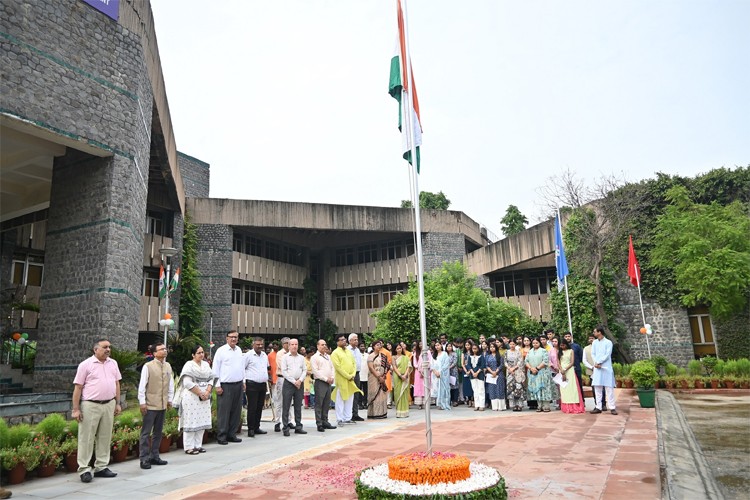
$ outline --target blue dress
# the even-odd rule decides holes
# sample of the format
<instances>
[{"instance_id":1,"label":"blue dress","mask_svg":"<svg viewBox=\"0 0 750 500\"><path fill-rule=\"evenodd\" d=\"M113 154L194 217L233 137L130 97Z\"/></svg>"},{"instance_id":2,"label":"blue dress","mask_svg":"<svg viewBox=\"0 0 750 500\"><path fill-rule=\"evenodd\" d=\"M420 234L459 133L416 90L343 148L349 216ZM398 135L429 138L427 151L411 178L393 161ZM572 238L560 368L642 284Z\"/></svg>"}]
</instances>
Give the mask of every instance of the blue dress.
<instances>
[{"instance_id":1,"label":"blue dress","mask_svg":"<svg viewBox=\"0 0 750 500\"><path fill-rule=\"evenodd\" d=\"M485 386L486 393L490 400L497 399L505 399L506 395L506 385L505 374L503 369L504 365L504 358L500 355L500 364L499 366L501 369L498 374L496 383L486 383ZM494 355L487 354L485 358L486 360L486 367L494 371L498 369L498 362Z\"/></svg>"},{"instance_id":2,"label":"blue dress","mask_svg":"<svg viewBox=\"0 0 750 500\"><path fill-rule=\"evenodd\" d=\"M435 361L433 368L436 371L441 375L437 379L437 384L436 403L438 407L447 410L451 410L450 397L450 358L448 354L444 352L441 352Z\"/></svg>"},{"instance_id":3,"label":"blue dress","mask_svg":"<svg viewBox=\"0 0 750 500\"><path fill-rule=\"evenodd\" d=\"M463 379L462 383L463 395L466 400L473 399L473 390L471 386L471 380L467 373L463 372L463 367L460 368L463 374ZM462 361L468 363L468 355L462 352Z\"/></svg>"}]
</instances>

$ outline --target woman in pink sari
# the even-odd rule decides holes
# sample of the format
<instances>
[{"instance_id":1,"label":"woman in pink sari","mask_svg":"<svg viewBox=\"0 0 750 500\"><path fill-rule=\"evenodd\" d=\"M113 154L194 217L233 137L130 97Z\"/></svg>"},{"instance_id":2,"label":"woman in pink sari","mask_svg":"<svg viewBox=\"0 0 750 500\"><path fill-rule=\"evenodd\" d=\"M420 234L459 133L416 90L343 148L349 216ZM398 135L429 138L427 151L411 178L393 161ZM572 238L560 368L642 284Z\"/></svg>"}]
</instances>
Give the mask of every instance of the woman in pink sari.
<instances>
[{"instance_id":1,"label":"woman in pink sari","mask_svg":"<svg viewBox=\"0 0 750 500\"><path fill-rule=\"evenodd\" d=\"M420 369L422 346L421 342L419 342L413 352L411 360L414 376L413 394L414 398L414 404L418 406L420 410L423 409L425 391L424 393L424 383L423 374Z\"/></svg>"},{"instance_id":2,"label":"woman in pink sari","mask_svg":"<svg viewBox=\"0 0 750 500\"><path fill-rule=\"evenodd\" d=\"M585 405L580 386L579 386L574 367L574 354L568 341L564 339L559 339L560 352L558 353L559 357L560 370L564 383L567 382L566 386L560 388L561 402L561 409L563 413L578 414L585 413Z\"/></svg>"}]
</instances>

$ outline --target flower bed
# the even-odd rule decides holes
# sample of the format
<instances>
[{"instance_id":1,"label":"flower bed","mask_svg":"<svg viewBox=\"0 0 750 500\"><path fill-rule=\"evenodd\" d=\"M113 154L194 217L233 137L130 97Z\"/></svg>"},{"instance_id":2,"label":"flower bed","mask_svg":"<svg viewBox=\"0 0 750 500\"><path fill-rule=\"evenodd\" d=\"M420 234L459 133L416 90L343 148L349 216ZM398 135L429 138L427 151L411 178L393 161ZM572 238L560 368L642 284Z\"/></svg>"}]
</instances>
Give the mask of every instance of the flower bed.
<instances>
[{"instance_id":1,"label":"flower bed","mask_svg":"<svg viewBox=\"0 0 750 500\"><path fill-rule=\"evenodd\" d=\"M450 453L437 452L430 454L423 452L414 453L394 456L388 460L388 475L390 479L405 481L411 484L424 484L452 483L470 478L470 462L467 457Z\"/></svg>"},{"instance_id":2,"label":"flower bed","mask_svg":"<svg viewBox=\"0 0 750 500\"><path fill-rule=\"evenodd\" d=\"M463 499L472 500L507 500L507 491L503 477L493 468L482 464L470 463L469 467L470 473L469 478L452 482L430 484L423 482L419 484L412 484L407 481L389 478L389 464L382 464L363 470L355 482L355 487L358 498L362 500L401 499L439 499L459 496Z\"/></svg>"}]
</instances>

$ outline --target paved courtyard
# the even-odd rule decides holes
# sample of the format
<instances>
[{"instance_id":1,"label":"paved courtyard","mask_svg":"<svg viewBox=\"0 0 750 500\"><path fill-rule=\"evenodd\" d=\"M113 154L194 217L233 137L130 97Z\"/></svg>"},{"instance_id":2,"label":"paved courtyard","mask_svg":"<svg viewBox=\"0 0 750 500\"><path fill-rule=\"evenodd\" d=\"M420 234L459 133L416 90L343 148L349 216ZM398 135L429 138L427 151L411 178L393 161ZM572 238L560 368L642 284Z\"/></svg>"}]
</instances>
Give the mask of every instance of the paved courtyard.
<instances>
[{"instance_id":1,"label":"paved courtyard","mask_svg":"<svg viewBox=\"0 0 750 500\"><path fill-rule=\"evenodd\" d=\"M205 499L225 497L241 498L354 499L353 478L357 471L399 453L425 450L423 412L412 411L412 418L371 421L320 433L315 430L312 410L304 412L304 423L309 435L284 437L274 432L227 446L207 444L208 453L193 457L174 450L162 456L170 462L168 466L141 471L136 460L111 465L119 475L114 479L96 479L90 484L81 483L76 474L60 474L48 479L36 479L13 488L15 498L64 498L115 497L125 493L140 498L192 498ZM661 498L655 410L639 408L636 396L627 391L618 391L618 415L566 415L559 412L546 413L476 412L461 406L449 412L433 411L433 449L460 453L497 468L505 478L511 498L531 498L652 499ZM271 423L264 423L262 427L271 430Z\"/></svg>"}]
</instances>

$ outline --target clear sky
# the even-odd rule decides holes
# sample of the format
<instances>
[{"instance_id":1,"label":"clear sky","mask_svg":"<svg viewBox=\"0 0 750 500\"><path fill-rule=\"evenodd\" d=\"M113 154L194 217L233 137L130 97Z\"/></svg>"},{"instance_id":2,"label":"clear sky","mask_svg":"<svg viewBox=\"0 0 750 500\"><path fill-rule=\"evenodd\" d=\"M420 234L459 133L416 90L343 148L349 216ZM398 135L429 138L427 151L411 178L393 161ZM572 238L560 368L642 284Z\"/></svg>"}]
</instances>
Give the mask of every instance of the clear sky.
<instances>
[{"instance_id":1,"label":"clear sky","mask_svg":"<svg viewBox=\"0 0 750 500\"><path fill-rule=\"evenodd\" d=\"M500 221L509 203L517 205L533 224L543 215L537 192L549 177L569 168L588 181L613 173L634 182L661 172L693 176L714 168L750 165L750 0L663 0L593 1L407 0L412 58L424 129L420 189L445 193L456 210L460 210L501 237ZM389 64L396 38L396 0L152 0L158 43L178 150L211 164L211 197L393 206L410 197L406 164L400 157L401 140L397 127L397 103L387 93Z\"/></svg>"}]
</instances>

